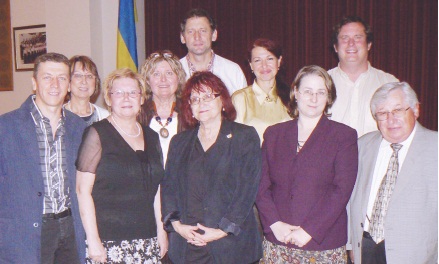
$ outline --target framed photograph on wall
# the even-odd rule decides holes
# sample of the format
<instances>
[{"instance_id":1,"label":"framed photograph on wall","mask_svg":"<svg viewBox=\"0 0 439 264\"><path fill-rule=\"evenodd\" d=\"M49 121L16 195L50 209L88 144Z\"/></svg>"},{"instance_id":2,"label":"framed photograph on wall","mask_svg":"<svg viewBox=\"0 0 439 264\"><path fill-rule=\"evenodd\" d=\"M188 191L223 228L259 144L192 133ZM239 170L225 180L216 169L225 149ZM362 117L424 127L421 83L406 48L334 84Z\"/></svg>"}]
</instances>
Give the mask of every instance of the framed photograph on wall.
<instances>
[{"instance_id":1,"label":"framed photograph on wall","mask_svg":"<svg viewBox=\"0 0 439 264\"><path fill-rule=\"evenodd\" d=\"M14 41L15 71L28 71L33 70L34 62L39 55L47 53L46 30L46 26L43 24L39 25L20 27L13 27Z\"/></svg>"},{"instance_id":2,"label":"framed photograph on wall","mask_svg":"<svg viewBox=\"0 0 439 264\"><path fill-rule=\"evenodd\" d=\"M13 46L11 38L11 30L10 7L10 1L6 1L0 0L0 45L1 49L0 56L0 91L13 91Z\"/></svg>"}]
</instances>

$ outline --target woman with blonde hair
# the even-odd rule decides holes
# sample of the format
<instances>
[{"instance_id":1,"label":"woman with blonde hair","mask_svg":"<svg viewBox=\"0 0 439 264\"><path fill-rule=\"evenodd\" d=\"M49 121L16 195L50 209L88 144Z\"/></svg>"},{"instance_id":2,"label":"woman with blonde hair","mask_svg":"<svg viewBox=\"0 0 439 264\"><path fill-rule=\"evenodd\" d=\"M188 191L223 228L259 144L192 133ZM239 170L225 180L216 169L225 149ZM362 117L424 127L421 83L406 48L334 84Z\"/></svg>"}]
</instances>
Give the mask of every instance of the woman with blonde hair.
<instances>
[{"instance_id":1,"label":"woman with blonde hair","mask_svg":"<svg viewBox=\"0 0 439 264\"><path fill-rule=\"evenodd\" d=\"M112 72L105 80L104 89L105 100L111 111L111 116L88 127L84 134L77 161L77 179L76 186L81 217L86 234L87 252L86 263L102 262L119 263L147 262L158 263L167 251L167 237L161 221L160 202L160 191L159 186L164 174L161 149L157 133L148 127L139 124L136 119L141 107L145 100L146 96L143 78L138 74L129 69L120 69Z\"/></svg>"},{"instance_id":2,"label":"woman with blonde hair","mask_svg":"<svg viewBox=\"0 0 439 264\"><path fill-rule=\"evenodd\" d=\"M178 57L168 50L153 52L146 60L141 69L141 73L145 82L146 92L149 99L143 104L141 113L137 119L144 125L148 126L158 133L163 153L164 162L166 163L167 154L170 142L173 136L184 129L180 114L181 104L181 93L185 83L186 75Z\"/></svg>"}]
</instances>

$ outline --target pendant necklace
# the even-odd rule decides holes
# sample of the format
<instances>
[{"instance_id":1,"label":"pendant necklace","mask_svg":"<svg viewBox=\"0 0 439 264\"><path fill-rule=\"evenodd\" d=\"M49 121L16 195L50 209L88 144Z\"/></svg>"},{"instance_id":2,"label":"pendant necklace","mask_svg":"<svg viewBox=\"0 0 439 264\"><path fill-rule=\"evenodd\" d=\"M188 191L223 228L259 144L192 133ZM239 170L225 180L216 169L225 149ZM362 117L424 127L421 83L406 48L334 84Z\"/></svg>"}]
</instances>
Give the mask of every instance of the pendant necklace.
<instances>
[{"instance_id":1,"label":"pendant necklace","mask_svg":"<svg viewBox=\"0 0 439 264\"><path fill-rule=\"evenodd\" d=\"M269 92L275 87L276 83L275 81L273 85L269 90L269 91L266 96L265 101L268 102L273 102L274 98L270 98Z\"/></svg>"},{"instance_id":2,"label":"pendant necklace","mask_svg":"<svg viewBox=\"0 0 439 264\"><path fill-rule=\"evenodd\" d=\"M158 115L156 106L154 102L153 103L155 119L162 127L159 132L160 136L164 138L166 138L169 136L169 132L167 128L166 127L168 124L172 122L172 118L174 111L176 103L174 101L173 104L172 104L170 116L166 119L166 123L164 125L161 120L161 117Z\"/></svg>"},{"instance_id":3,"label":"pendant necklace","mask_svg":"<svg viewBox=\"0 0 439 264\"><path fill-rule=\"evenodd\" d=\"M136 121L136 125L138 129L138 133L134 135L132 134L130 134L126 132L118 125L113 116L111 116L111 118L113 121L115 125L119 130L123 132L123 134L124 134L129 137L137 137L139 136L141 132L141 128L139 124Z\"/></svg>"}]
</instances>

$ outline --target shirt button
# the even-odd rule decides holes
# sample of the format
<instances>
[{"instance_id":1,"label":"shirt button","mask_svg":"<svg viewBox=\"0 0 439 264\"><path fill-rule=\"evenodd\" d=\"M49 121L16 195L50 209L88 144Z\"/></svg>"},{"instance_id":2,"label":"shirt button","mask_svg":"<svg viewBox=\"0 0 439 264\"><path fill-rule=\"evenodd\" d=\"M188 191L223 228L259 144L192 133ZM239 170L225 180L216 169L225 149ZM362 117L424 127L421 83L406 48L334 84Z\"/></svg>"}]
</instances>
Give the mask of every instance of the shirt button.
<instances>
[{"instance_id":1,"label":"shirt button","mask_svg":"<svg viewBox=\"0 0 439 264\"><path fill-rule=\"evenodd\" d=\"M43 194L40 192L38 192L37 195L40 196Z\"/></svg>"},{"instance_id":2,"label":"shirt button","mask_svg":"<svg viewBox=\"0 0 439 264\"><path fill-rule=\"evenodd\" d=\"M34 228L35 227L38 227L40 225L37 223L33 223Z\"/></svg>"},{"instance_id":3,"label":"shirt button","mask_svg":"<svg viewBox=\"0 0 439 264\"><path fill-rule=\"evenodd\" d=\"M362 228L364 227L363 223L360 224Z\"/></svg>"},{"instance_id":4,"label":"shirt button","mask_svg":"<svg viewBox=\"0 0 439 264\"><path fill-rule=\"evenodd\" d=\"M290 199L293 199L294 197L294 195L292 195L291 194Z\"/></svg>"},{"instance_id":5,"label":"shirt button","mask_svg":"<svg viewBox=\"0 0 439 264\"><path fill-rule=\"evenodd\" d=\"M358 242L358 247L360 247L360 242Z\"/></svg>"}]
</instances>

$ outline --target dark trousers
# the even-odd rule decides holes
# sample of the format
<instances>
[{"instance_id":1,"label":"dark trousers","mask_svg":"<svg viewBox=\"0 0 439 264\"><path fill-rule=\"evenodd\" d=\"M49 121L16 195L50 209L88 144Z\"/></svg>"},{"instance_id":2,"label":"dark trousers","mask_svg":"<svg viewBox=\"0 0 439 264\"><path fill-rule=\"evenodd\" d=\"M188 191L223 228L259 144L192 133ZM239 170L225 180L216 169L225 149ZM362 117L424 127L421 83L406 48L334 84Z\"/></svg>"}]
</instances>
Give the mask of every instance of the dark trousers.
<instances>
[{"instance_id":1,"label":"dark trousers","mask_svg":"<svg viewBox=\"0 0 439 264\"><path fill-rule=\"evenodd\" d=\"M363 233L362 246L362 255L361 253L362 264L386 264L385 244L384 240L377 244L375 242L367 231Z\"/></svg>"},{"instance_id":2,"label":"dark trousers","mask_svg":"<svg viewBox=\"0 0 439 264\"><path fill-rule=\"evenodd\" d=\"M41 240L41 264L71 264L80 263L76 242L72 215L57 219L45 218L43 216Z\"/></svg>"}]
</instances>

